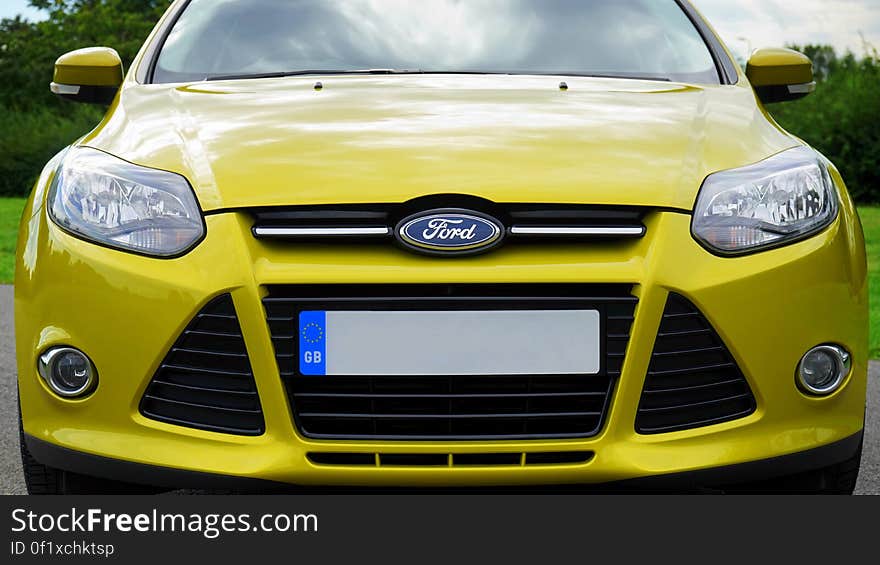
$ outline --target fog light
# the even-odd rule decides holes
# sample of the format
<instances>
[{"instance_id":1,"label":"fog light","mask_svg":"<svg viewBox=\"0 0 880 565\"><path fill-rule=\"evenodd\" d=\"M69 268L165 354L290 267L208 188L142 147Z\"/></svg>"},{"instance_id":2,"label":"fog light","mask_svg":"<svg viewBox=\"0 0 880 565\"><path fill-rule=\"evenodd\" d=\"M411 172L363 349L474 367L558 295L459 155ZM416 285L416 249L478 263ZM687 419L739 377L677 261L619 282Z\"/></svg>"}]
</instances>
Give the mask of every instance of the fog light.
<instances>
[{"instance_id":1,"label":"fog light","mask_svg":"<svg viewBox=\"0 0 880 565\"><path fill-rule=\"evenodd\" d=\"M807 393L821 396L830 395L838 389L849 374L852 366L851 355L844 348L834 345L822 345L812 349L805 354L798 366L798 384Z\"/></svg>"},{"instance_id":2,"label":"fog light","mask_svg":"<svg viewBox=\"0 0 880 565\"><path fill-rule=\"evenodd\" d=\"M40 375L55 393L65 398L73 398L83 396L91 392L94 388L97 378L96 369L88 357L82 352L76 349L67 347L52 348L39 357L38 370Z\"/></svg>"}]
</instances>

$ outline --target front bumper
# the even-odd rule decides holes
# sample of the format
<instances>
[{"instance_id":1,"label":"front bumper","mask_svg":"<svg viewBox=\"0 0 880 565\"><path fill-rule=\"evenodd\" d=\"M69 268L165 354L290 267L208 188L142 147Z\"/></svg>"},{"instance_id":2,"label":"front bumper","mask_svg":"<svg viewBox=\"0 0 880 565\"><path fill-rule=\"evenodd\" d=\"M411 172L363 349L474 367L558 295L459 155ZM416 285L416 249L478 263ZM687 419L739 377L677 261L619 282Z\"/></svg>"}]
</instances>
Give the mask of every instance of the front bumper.
<instances>
[{"instance_id":1,"label":"front bumper","mask_svg":"<svg viewBox=\"0 0 880 565\"><path fill-rule=\"evenodd\" d=\"M764 460L693 471L646 477L595 485L597 488L630 491L695 490L722 489L740 484L794 475L828 467L849 460L857 454L863 440L863 431L846 439L814 449ZM269 481L223 475L217 475L135 463L102 457L71 450L28 436L23 436L30 454L47 465L73 472L116 481L177 489L230 490L245 492L272 492L288 490L288 485Z\"/></svg>"},{"instance_id":2,"label":"front bumper","mask_svg":"<svg viewBox=\"0 0 880 565\"><path fill-rule=\"evenodd\" d=\"M845 202L839 219L824 233L794 245L748 257L725 259L710 255L692 240L686 214L657 211L645 218L649 234L643 240L575 246L508 247L480 257L444 261L412 255L391 247L294 246L253 240L250 217L241 213L209 215L207 240L185 257L164 262L108 250L73 238L47 222L44 210L38 206L23 221L16 273L16 331L22 415L25 434L46 445L140 466L300 485L461 486L604 483L732 466L815 450L847 440L863 430L867 368L867 285L862 233L851 205ZM354 283L370 284L435 283L632 283L639 302L624 363L602 431L589 439L525 441L318 441L298 434L279 373L261 301L269 285ZM165 354L191 319L211 298L231 293L244 336L265 418L265 433L254 438L179 427L145 418L138 409L142 397ZM706 315L734 356L754 393L758 409L745 418L706 427L654 435L637 434L634 421L662 313L670 291L686 296ZM586 450L595 456L578 464L488 467L424 467L318 465L307 459L307 453L424 454L530 453ZM36 373L36 355L54 345L73 345L87 352L99 370L99 386L94 396L71 403L52 396ZM842 344L853 353L854 367L845 387L821 401L801 394L794 384L794 370L803 353L815 345L830 342Z\"/></svg>"}]
</instances>

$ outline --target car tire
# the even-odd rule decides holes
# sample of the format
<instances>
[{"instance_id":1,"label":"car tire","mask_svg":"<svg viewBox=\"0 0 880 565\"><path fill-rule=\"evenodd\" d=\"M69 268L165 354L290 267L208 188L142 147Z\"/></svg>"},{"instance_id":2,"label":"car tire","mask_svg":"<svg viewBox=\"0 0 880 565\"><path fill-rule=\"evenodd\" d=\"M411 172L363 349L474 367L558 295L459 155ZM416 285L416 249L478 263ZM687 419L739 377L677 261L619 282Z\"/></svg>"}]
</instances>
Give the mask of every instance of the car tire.
<instances>
[{"instance_id":1,"label":"car tire","mask_svg":"<svg viewBox=\"0 0 880 565\"><path fill-rule=\"evenodd\" d=\"M33 495L82 495L91 494L95 495L110 494L155 494L163 491L162 489L87 476L51 467L40 463L30 454L25 441L22 424L19 416L20 448L23 474L28 494Z\"/></svg>"}]
</instances>

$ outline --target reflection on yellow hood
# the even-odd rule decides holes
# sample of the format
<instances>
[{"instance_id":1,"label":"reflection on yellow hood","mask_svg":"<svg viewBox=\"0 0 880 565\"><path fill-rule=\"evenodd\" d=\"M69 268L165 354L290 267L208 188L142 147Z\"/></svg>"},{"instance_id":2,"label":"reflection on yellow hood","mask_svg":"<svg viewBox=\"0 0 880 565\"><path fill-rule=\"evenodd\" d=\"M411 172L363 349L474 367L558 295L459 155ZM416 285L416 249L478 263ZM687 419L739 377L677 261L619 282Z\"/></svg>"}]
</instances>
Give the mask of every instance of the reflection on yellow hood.
<instances>
[{"instance_id":1,"label":"reflection on yellow hood","mask_svg":"<svg viewBox=\"0 0 880 565\"><path fill-rule=\"evenodd\" d=\"M702 180L713 172L756 162L799 143L768 120L747 85L699 87L651 81L566 77L438 75L304 77L146 86L129 83L103 124L80 142L139 164L179 172L191 181L205 210L281 205L400 202L430 194L469 194L501 202L625 204L691 209ZM563 79L569 90L558 88Z\"/></svg>"}]
</instances>

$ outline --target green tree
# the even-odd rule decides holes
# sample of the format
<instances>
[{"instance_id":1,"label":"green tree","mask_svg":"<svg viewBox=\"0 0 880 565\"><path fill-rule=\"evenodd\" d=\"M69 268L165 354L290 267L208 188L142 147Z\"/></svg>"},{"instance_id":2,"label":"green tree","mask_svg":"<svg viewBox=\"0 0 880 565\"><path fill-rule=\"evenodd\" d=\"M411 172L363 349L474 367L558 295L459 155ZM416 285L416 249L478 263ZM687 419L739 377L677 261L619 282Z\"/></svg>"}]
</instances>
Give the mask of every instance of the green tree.
<instances>
[{"instance_id":1,"label":"green tree","mask_svg":"<svg viewBox=\"0 0 880 565\"><path fill-rule=\"evenodd\" d=\"M802 46L792 45L792 49L799 51L809 57L813 63L814 73L817 81L823 81L837 68L838 62L837 54L834 48L828 45L819 45L810 44Z\"/></svg>"},{"instance_id":2,"label":"green tree","mask_svg":"<svg viewBox=\"0 0 880 565\"><path fill-rule=\"evenodd\" d=\"M69 108L54 99L48 91L55 59L67 51L90 46L108 46L117 49L126 65L130 64L158 19L169 5L171 0L30 0L31 5L47 13L47 18L39 22L31 22L18 18L0 20L0 104L8 109L27 110L42 107Z\"/></svg>"},{"instance_id":3,"label":"green tree","mask_svg":"<svg viewBox=\"0 0 880 565\"><path fill-rule=\"evenodd\" d=\"M79 48L93 46L109 46L118 50L127 68L158 19L170 3L170 0L31 0L30 5L46 12L46 19L37 23L18 18L0 20L0 196L26 194L45 163L59 150L96 125L103 112L101 108L69 103L56 98L49 91L55 61L61 54Z\"/></svg>"},{"instance_id":4,"label":"green tree","mask_svg":"<svg viewBox=\"0 0 880 565\"><path fill-rule=\"evenodd\" d=\"M837 165L846 180L850 192L857 201L868 203L880 203L880 94L880 61L875 50L869 50L863 58L857 58L852 52L840 57L829 46L805 46L802 51L814 60L818 85L815 93L799 101L770 105L768 109L781 125L818 149Z\"/></svg>"}]
</instances>

